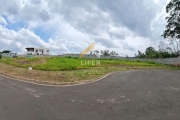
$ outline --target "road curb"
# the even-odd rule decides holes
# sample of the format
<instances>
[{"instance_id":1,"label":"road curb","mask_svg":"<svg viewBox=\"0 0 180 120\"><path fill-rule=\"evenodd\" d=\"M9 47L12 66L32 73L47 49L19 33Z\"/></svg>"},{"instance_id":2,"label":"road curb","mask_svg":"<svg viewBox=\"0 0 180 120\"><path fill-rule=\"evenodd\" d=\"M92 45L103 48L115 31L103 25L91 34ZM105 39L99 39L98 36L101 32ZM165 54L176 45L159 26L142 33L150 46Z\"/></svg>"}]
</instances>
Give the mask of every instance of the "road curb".
<instances>
[{"instance_id":1,"label":"road curb","mask_svg":"<svg viewBox=\"0 0 180 120\"><path fill-rule=\"evenodd\" d=\"M83 80L80 82L66 82L59 84L51 82L44 82L32 79L22 79L15 76L8 75L6 74L0 73L0 76L14 80L26 83L28 83L41 86L57 87L66 87L75 86L84 85L92 83L97 82L107 77L112 74L116 73L127 72L132 71L136 71L134 70L128 70L124 71L119 71L108 73L102 76L95 78L91 80L84 80L83 82Z\"/></svg>"}]
</instances>

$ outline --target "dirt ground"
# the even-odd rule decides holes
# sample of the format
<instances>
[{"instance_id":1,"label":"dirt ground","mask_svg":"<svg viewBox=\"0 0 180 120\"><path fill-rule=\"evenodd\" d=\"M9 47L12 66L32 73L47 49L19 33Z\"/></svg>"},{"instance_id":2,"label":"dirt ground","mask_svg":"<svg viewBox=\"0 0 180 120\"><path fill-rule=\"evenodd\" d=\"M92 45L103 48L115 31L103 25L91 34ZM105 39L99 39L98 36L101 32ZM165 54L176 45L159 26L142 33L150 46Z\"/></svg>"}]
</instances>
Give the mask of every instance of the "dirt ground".
<instances>
[{"instance_id":1,"label":"dirt ground","mask_svg":"<svg viewBox=\"0 0 180 120\"><path fill-rule=\"evenodd\" d=\"M65 71L50 71L34 70L28 70L28 68L14 67L16 66L9 65L2 63L0 63L0 74L15 78L17 78L21 80L29 81L30 82L34 82L42 84L49 84L56 85L61 84L59 85L70 84L78 84L84 82L89 82L106 74L111 72L118 71L123 71L128 69L130 69L126 67L124 68L98 68L83 70Z\"/></svg>"}]
</instances>

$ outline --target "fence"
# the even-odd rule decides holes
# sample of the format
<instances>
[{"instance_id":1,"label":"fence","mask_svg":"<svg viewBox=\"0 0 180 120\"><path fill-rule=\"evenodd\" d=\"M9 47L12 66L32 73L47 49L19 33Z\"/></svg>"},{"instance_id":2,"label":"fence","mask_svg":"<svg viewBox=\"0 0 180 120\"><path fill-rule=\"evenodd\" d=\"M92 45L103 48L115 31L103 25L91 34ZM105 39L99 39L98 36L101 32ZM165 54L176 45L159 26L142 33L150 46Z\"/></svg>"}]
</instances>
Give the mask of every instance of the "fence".
<instances>
[{"instance_id":1,"label":"fence","mask_svg":"<svg viewBox=\"0 0 180 120\"><path fill-rule=\"evenodd\" d=\"M121 57L117 56L116 57L112 56L106 56L100 55L100 58L95 55L84 55L83 59L84 58L88 58L99 59L122 59L126 60L126 59L130 60L134 60L137 61L135 60L146 61L153 61L158 63L167 64L180 64L180 56L175 58L157 58L153 59L147 58L142 58L128 57L129 58L125 57ZM64 57L67 56L75 57L79 57L81 55L79 54L65 54L60 56Z\"/></svg>"},{"instance_id":2,"label":"fence","mask_svg":"<svg viewBox=\"0 0 180 120\"><path fill-rule=\"evenodd\" d=\"M176 57L178 58L163 58L149 59L140 59L138 60L145 61L153 61L158 63L167 64L180 64L180 57ZM137 60L137 59L136 58L136 60Z\"/></svg>"},{"instance_id":3,"label":"fence","mask_svg":"<svg viewBox=\"0 0 180 120\"><path fill-rule=\"evenodd\" d=\"M143 61L154 61L158 63L167 64L180 64L180 57L172 58L160 58L152 59L146 58L142 58L128 57L129 58L125 57L121 57L117 56L116 57L112 56L105 56L101 55L100 58L95 55L84 55L83 58L98 59L122 59L126 60L126 59L130 60L134 60L134 61L138 60ZM69 56L74 57L78 57L81 55L79 54L64 54L62 55L32 55L32 57L58 57L56 56L65 57ZM21 57L27 57L27 55L21 55L23 54L17 56Z\"/></svg>"}]
</instances>

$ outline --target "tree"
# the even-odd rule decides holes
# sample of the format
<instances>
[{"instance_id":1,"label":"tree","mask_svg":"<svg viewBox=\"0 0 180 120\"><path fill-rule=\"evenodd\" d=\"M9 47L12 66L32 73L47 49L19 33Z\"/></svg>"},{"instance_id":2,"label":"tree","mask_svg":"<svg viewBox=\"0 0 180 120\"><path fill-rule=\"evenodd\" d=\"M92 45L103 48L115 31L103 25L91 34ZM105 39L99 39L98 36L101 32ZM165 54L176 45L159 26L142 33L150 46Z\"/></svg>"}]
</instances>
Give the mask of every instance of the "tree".
<instances>
[{"instance_id":1,"label":"tree","mask_svg":"<svg viewBox=\"0 0 180 120\"><path fill-rule=\"evenodd\" d=\"M4 51L1 52L3 53L8 53L12 52L8 50L4 50Z\"/></svg>"},{"instance_id":2,"label":"tree","mask_svg":"<svg viewBox=\"0 0 180 120\"><path fill-rule=\"evenodd\" d=\"M112 51L111 50L110 55L114 57L120 55L114 51Z\"/></svg>"},{"instance_id":3,"label":"tree","mask_svg":"<svg viewBox=\"0 0 180 120\"><path fill-rule=\"evenodd\" d=\"M109 50L101 50L101 54L105 56L110 56L110 54Z\"/></svg>"},{"instance_id":4,"label":"tree","mask_svg":"<svg viewBox=\"0 0 180 120\"><path fill-rule=\"evenodd\" d=\"M95 51L90 51L89 55L93 55L93 52Z\"/></svg>"},{"instance_id":5,"label":"tree","mask_svg":"<svg viewBox=\"0 0 180 120\"><path fill-rule=\"evenodd\" d=\"M89 55L101 56L99 54L99 51L97 50L92 50L94 51L90 51Z\"/></svg>"},{"instance_id":6,"label":"tree","mask_svg":"<svg viewBox=\"0 0 180 120\"><path fill-rule=\"evenodd\" d=\"M142 52L138 50L138 55L135 54L135 57L138 58L145 58L146 56L144 53L140 53Z\"/></svg>"},{"instance_id":7,"label":"tree","mask_svg":"<svg viewBox=\"0 0 180 120\"><path fill-rule=\"evenodd\" d=\"M170 15L165 18L166 19L168 24L167 23L166 27L165 31L164 31L162 36L165 38L168 38L170 40L170 44L173 48L174 52L178 55L180 54L179 51L180 53L180 0L171 0L167 6L166 7L166 12L169 13L169 14Z\"/></svg>"},{"instance_id":8,"label":"tree","mask_svg":"<svg viewBox=\"0 0 180 120\"><path fill-rule=\"evenodd\" d=\"M159 46L159 52L164 52L166 49L166 44L162 41L160 41L159 44L158 48Z\"/></svg>"},{"instance_id":9,"label":"tree","mask_svg":"<svg viewBox=\"0 0 180 120\"><path fill-rule=\"evenodd\" d=\"M0 60L2 57L1 52L0 54Z\"/></svg>"},{"instance_id":10,"label":"tree","mask_svg":"<svg viewBox=\"0 0 180 120\"><path fill-rule=\"evenodd\" d=\"M153 58L155 54L156 53L154 48L153 47L149 47L145 49L147 50L145 51L147 59L148 58Z\"/></svg>"},{"instance_id":11,"label":"tree","mask_svg":"<svg viewBox=\"0 0 180 120\"><path fill-rule=\"evenodd\" d=\"M94 52L95 55L99 54L99 52L100 51L96 50Z\"/></svg>"},{"instance_id":12,"label":"tree","mask_svg":"<svg viewBox=\"0 0 180 120\"><path fill-rule=\"evenodd\" d=\"M180 48L179 50L180 46L180 40L172 38L169 39L169 44L172 48L174 53L178 55L180 54L179 51L180 53Z\"/></svg>"}]
</instances>

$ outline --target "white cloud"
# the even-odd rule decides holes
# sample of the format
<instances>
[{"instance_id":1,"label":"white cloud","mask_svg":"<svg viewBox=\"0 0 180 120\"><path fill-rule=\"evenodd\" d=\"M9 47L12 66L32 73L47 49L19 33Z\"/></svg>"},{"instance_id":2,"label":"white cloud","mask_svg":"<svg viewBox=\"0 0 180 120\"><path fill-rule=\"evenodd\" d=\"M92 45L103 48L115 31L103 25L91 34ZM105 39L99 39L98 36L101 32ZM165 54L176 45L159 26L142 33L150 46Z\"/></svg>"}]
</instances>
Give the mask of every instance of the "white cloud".
<instances>
[{"instance_id":1,"label":"white cloud","mask_svg":"<svg viewBox=\"0 0 180 120\"><path fill-rule=\"evenodd\" d=\"M123 0L120 1L116 0L112 1L104 0L93 0L89 1L85 0L84 1L78 0L77 1L67 0L20 0L16 1L12 0L8 1L6 0L2 0L0 7L0 38L1 36L0 44L4 46L0 50L9 49L13 51L24 52L26 47L35 46L42 46L49 47L52 54L78 53L80 52L89 45L94 42L97 49L108 49L117 51L121 55L127 55L132 56L139 50L143 52L147 46L158 46L159 42L164 39L161 36L165 26L166 22L164 18L166 15L165 11L165 7L169 0L155 0L151 1L147 0L135 0L137 1ZM15 24L22 21L27 24L25 28L21 28L17 30L10 30L7 26L9 22ZM45 35L50 33L51 36L44 41L41 37L42 35L47 36ZM44 33L39 32L39 37L35 30L37 28L41 29ZM6 19L2 17L6 15Z\"/></svg>"},{"instance_id":2,"label":"white cloud","mask_svg":"<svg viewBox=\"0 0 180 120\"><path fill-rule=\"evenodd\" d=\"M0 34L1 38L0 42L1 46L0 51L4 50L8 50L7 49L15 52L15 51L19 53L23 53L27 50L24 49L27 47L39 47L41 46L46 47L51 49L53 51L50 51L52 54L59 53L67 52L69 50L65 47L67 46L61 41L65 41L60 39L53 40L50 38L48 42L45 42L36 35L31 31L26 29L22 29L17 32L13 30L8 30L8 29L1 26L0 27Z\"/></svg>"},{"instance_id":3,"label":"white cloud","mask_svg":"<svg viewBox=\"0 0 180 120\"><path fill-rule=\"evenodd\" d=\"M19 51L20 50L18 49L24 48L25 51L25 47L30 46L46 45L43 40L40 39L40 38L30 31L25 29L21 29L21 30L17 32L13 30L10 30L4 27L0 26L0 30L1 42L0 40L1 46L2 44L1 50L8 49L10 49L16 51L18 50L19 52L23 52L24 51Z\"/></svg>"},{"instance_id":4,"label":"white cloud","mask_svg":"<svg viewBox=\"0 0 180 120\"><path fill-rule=\"evenodd\" d=\"M1 16L0 17L0 24L7 25L7 23L5 19Z\"/></svg>"},{"instance_id":5,"label":"white cloud","mask_svg":"<svg viewBox=\"0 0 180 120\"><path fill-rule=\"evenodd\" d=\"M5 19L1 16L0 17L0 24L8 25L7 24L7 23Z\"/></svg>"}]
</instances>

